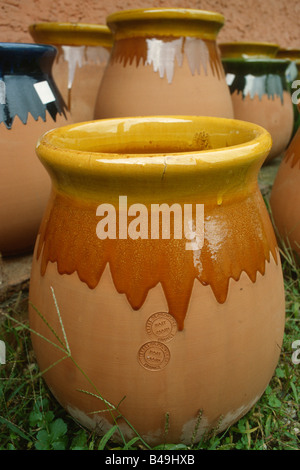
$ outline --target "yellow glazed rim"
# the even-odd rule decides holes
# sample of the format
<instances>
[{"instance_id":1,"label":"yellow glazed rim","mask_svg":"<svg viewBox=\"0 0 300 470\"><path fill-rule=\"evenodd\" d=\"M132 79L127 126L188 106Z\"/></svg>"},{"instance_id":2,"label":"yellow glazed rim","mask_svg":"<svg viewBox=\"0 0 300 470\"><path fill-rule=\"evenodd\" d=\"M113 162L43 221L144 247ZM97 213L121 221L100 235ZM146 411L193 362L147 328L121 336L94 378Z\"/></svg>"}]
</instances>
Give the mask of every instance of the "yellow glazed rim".
<instances>
[{"instance_id":1,"label":"yellow glazed rim","mask_svg":"<svg viewBox=\"0 0 300 470\"><path fill-rule=\"evenodd\" d=\"M233 42L226 42L218 44L223 58L233 58L237 57L260 56L275 57L279 49L279 45L272 43L264 42L260 42L238 41Z\"/></svg>"},{"instance_id":2,"label":"yellow glazed rim","mask_svg":"<svg viewBox=\"0 0 300 470\"><path fill-rule=\"evenodd\" d=\"M300 49L288 48L286 49L279 49L277 53L277 57L280 58L284 58L289 59L297 63L298 65L300 62Z\"/></svg>"},{"instance_id":3,"label":"yellow glazed rim","mask_svg":"<svg viewBox=\"0 0 300 470\"><path fill-rule=\"evenodd\" d=\"M115 39L120 39L130 37L146 36L150 35L163 36L179 36L200 37L206 39L215 39L225 20L223 15L216 12L193 9L169 8L152 8L150 9L135 9L120 11L112 14L108 16L106 22L109 28L114 34Z\"/></svg>"},{"instance_id":4,"label":"yellow glazed rim","mask_svg":"<svg viewBox=\"0 0 300 470\"><path fill-rule=\"evenodd\" d=\"M120 173L121 177L144 175L148 172L161 176L161 169L168 163L168 176L182 172L183 165L185 171L193 174L198 171L206 171L211 172L243 166L247 167L254 164L261 165L271 148L272 142L270 134L263 128L253 123L232 119L192 116L150 116L106 119L69 125L51 130L40 137L36 148L38 156L48 166L72 173L78 173L83 177L89 174L95 176L104 172L111 174ZM207 141L214 139L217 148L207 149Z\"/></svg>"},{"instance_id":5,"label":"yellow glazed rim","mask_svg":"<svg viewBox=\"0 0 300 470\"><path fill-rule=\"evenodd\" d=\"M54 45L87 46L101 46L109 48L112 47L113 39L112 33L106 25L102 25L81 23L45 22L43 23L36 23L29 26L29 31L33 39L37 43L50 44Z\"/></svg>"}]
</instances>

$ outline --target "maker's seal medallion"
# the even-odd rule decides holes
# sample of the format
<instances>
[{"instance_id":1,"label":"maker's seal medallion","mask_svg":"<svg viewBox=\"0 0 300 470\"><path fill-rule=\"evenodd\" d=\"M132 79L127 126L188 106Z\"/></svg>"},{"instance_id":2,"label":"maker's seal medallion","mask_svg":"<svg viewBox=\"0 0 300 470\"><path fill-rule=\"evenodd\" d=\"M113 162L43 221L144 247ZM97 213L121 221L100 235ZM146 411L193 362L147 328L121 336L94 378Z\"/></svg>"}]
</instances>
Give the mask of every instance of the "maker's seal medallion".
<instances>
[{"instance_id":1,"label":"maker's seal medallion","mask_svg":"<svg viewBox=\"0 0 300 470\"><path fill-rule=\"evenodd\" d=\"M151 341L144 344L140 349L138 353L138 359L141 365L146 369L154 371L158 371L164 368L168 363L170 359L170 351L166 345L157 341Z\"/></svg>"},{"instance_id":2,"label":"maker's seal medallion","mask_svg":"<svg viewBox=\"0 0 300 470\"><path fill-rule=\"evenodd\" d=\"M156 339L160 341L167 342L171 340L175 335L177 331L177 324L175 318L170 314L166 312L158 312L151 315L148 319L146 323L146 331L151 337Z\"/></svg>"}]
</instances>

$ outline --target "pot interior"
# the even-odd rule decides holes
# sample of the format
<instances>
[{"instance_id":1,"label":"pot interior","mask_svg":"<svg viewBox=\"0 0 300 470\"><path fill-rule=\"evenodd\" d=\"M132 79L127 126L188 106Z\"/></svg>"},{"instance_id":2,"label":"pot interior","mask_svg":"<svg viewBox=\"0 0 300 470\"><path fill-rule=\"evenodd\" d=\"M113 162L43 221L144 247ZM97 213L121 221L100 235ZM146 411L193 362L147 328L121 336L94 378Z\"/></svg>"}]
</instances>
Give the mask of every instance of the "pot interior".
<instances>
[{"instance_id":1,"label":"pot interior","mask_svg":"<svg viewBox=\"0 0 300 470\"><path fill-rule=\"evenodd\" d=\"M95 152L95 153L127 156L139 154L154 156L158 155L195 152L220 149L250 143L267 131L259 127L242 121L218 118L196 117L165 117L129 118L102 120L83 123L62 128L46 136L47 143L52 147L82 152Z\"/></svg>"}]
</instances>

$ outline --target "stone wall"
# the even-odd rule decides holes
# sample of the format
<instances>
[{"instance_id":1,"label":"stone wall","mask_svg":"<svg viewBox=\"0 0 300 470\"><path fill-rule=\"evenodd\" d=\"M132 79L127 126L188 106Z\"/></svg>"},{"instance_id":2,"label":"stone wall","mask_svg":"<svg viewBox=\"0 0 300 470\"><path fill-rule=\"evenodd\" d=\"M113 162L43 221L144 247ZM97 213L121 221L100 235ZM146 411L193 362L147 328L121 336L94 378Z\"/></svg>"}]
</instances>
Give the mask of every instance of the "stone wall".
<instances>
[{"instance_id":1,"label":"stone wall","mask_svg":"<svg viewBox=\"0 0 300 470\"><path fill-rule=\"evenodd\" d=\"M104 24L107 14L120 10L132 8L170 7L193 8L216 11L225 15L226 23L219 35L218 41L244 40L274 42L285 48L300 48L300 0L290 0L286 2L279 0L147 0L16 0L0 0L0 42L33 42L28 32L28 25L34 22L49 21L64 21L94 23Z\"/></svg>"}]
</instances>

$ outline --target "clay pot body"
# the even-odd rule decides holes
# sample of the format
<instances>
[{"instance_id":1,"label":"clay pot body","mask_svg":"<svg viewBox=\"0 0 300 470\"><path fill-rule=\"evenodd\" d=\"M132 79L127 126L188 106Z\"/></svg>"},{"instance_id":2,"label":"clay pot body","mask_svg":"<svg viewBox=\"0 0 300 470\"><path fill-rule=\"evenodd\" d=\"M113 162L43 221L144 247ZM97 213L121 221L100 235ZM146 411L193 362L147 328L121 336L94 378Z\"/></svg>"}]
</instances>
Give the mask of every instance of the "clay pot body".
<instances>
[{"instance_id":1,"label":"clay pot body","mask_svg":"<svg viewBox=\"0 0 300 470\"><path fill-rule=\"evenodd\" d=\"M51 69L56 53L54 47L28 44L0 43L0 68L1 72L0 87L0 129L1 151L0 218L0 254L5 255L17 254L32 250L34 245L41 220L50 192L50 178L35 154L35 148L38 138L47 131L57 126L67 124L68 117L64 103L51 75Z\"/></svg>"},{"instance_id":2,"label":"clay pot body","mask_svg":"<svg viewBox=\"0 0 300 470\"><path fill-rule=\"evenodd\" d=\"M234 42L219 43L219 46L222 58L264 58L268 57L274 59L279 49L279 45L271 43L261 42L255 42L238 41Z\"/></svg>"},{"instance_id":3,"label":"clay pot body","mask_svg":"<svg viewBox=\"0 0 300 470\"><path fill-rule=\"evenodd\" d=\"M89 121L93 119L96 98L106 64L108 60L112 43L112 35L108 28L104 25L61 23L38 23L30 26L29 30L34 40L39 43L52 44L57 48L58 52L56 60L53 68L53 75L56 83L70 111L73 122Z\"/></svg>"},{"instance_id":4,"label":"clay pot body","mask_svg":"<svg viewBox=\"0 0 300 470\"><path fill-rule=\"evenodd\" d=\"M131 10L116 13L107 17L107 23L114 36L114 44L109 61L102 80L97 99L94 115L95 119L125 116L175 114L206 115L233 118L232 105L216 43L216 37L224 21L223 15L199 10L165 9L153 9L149 10Z\"/></svg>"},{"instance_id":5,"label":"clay pot body","mask_svg":"<svg viewBox=\"0 0 300 470\"><path fill-rule=\"evenodd\" d=\"M43 376L58 401L81 423L100 433L106 432L120 413L150 446L163 442L190 442L194 432L196 442L204 433L217 427L221 431L245 414L261 396L271 378L279 357L284 327L284 294L282 272L274 232L257 183L258 171L271 146L270 136L265 130L251 124L222 118L160 117L107 119L50 132L41 140L37 149L38 155L52 176L53 189L36 244L30 286L30 320L33 344L40 369L47 371ZM47 325L62 339L61 320L71 357L60 361L67 354L42 338L62 347ZM136 435L122 417L117 422L126 440ZM165 212L155 230L155 217L160 209ZM187 231L178 235L183 213ZM174 230L167 227L174 210ZM166 419L170 430L165 436ZM105 402L91 394L100 394ZM193 208L187 216L186 206Z\"/></svg>"},{"instance_id":6,"label":"clay pot body","mask_svg":"<svg viewBox=\"0 0 300 470\"><path fill-rule=\"evenodd\" d=\"M273 59L223 59L223 63L226 74L227 82L230 88L234 111L235 118L255 123L265 128L271 135L273 143L271 151L266 161L267 162L281 155L286 148L292 135L293 127L293 106L290 91L289 93L285 72L290 63L289 61Z\"/></svg>"},{"instance_id":7,"label":"clay pot body","mask_svg":"<svg viewBox=\"0 0 300 470\"><path fill-rule=\"evenodd\" d=\"M275 179L271 194L270 201L274 222L280 237L286 246L292 248L293 251L298 254L298 260L300 260L300 129L298 129L286 152Z\"/></svg>"}]
</instances>

